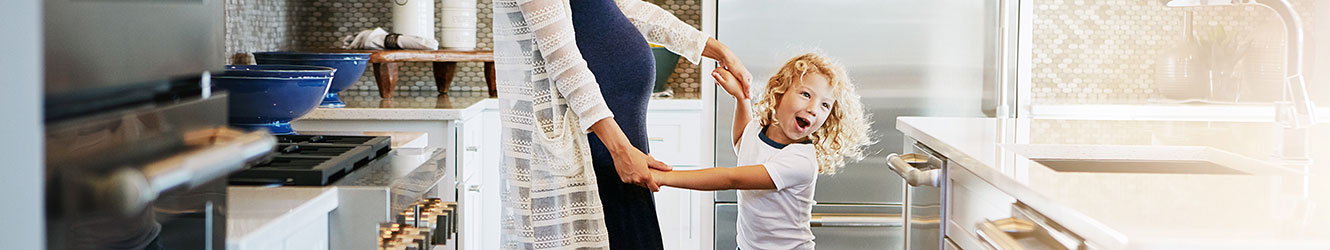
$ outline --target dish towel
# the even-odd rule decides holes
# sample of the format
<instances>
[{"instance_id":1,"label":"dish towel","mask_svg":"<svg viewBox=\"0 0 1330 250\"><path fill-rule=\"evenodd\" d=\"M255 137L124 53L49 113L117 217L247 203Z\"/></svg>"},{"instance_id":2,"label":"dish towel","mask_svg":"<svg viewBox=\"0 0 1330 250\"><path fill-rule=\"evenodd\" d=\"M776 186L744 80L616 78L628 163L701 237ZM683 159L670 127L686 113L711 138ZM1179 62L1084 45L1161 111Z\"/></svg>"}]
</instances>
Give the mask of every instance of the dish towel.
<instances>
[{"instance_id":1,"label":"dish towel","mask_svg":"<svg viewBox=\"0 0 1330 250\"><path fill-rule=\"evenodd\" d=\"M390 33L381 28L376 28L372 30L364 30L353 36L347 36L342 39L342 48L346 49L391 50L399 49L418 50L437 50L439 42L436 39L395 33Z\"/></svg>"}]
</instances>

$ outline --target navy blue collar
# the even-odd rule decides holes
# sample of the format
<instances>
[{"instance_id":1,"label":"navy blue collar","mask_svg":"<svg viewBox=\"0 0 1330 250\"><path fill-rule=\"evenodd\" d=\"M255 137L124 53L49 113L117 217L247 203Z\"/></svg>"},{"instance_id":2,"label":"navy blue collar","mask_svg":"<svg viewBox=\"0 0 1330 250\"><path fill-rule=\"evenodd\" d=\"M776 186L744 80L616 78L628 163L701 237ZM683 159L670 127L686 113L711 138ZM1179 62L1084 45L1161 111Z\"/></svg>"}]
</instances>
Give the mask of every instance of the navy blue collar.
<instances>
[{"instance_id":1,"label":"navy blue collar","mask_svg":"<svg viewBox=\"0 0 1330 250\"><path fill-rule=\"evenodd\" d=\"M778 149L782 149L789 144L782 144L775 141L766 136L767 127L764 126L759 133L759 138L766 144L774 148ZM797 142L803 144L808 144L812 141L807 141Z\"/></svg>"}]
</instances>

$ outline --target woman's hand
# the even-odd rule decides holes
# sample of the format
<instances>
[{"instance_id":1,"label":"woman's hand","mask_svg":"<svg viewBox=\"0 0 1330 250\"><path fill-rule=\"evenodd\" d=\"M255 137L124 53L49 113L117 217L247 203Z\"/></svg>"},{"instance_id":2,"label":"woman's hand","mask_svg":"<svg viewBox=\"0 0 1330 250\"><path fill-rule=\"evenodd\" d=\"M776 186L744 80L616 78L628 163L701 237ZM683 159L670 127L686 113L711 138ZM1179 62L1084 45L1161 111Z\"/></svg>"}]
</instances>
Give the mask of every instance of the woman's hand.
<instances>
[{"instance_id":1,"label":"woman's hand","mask_svg":"<svg viewBox=\"0 0 1330 250\"><path fill-rule=\"evenodd\" d=\"M649 189L653 192L658 191L659 185L654 182L648 168L652 168L665 171L671 170L670 166L658 161L634 147L613 118L605 118L592 125L591 129L603 143L611 154L616 170L622 182L641 186Z\"/></svg>"},{"instance_id":2,"label":"woman's hand","mask_svg":"<svg viewBox=\"0 0 1330 250\"><path fill-rule=\"evenodd\" d=\"M656 160L649 155L643 153L630 145L627 145L629 149L616 152L618 150L611 150L613 160L614 160L616 170L622 182L642 186L654 192L659 190L660 184L653 178L652 171L670 171L671 167L664 163Z\"/></svg>"},{"instance_id":3,"label":"woman's hand","mask_svg":"<svg viewBox=\"0 0 1330 250\"><path fill-rule=\"evenodd\" d=\"M731 95L737 99L745 100L750 98L750 88L752 80L752 75L734 53L725 45L711 37L707 42L703 52L703 56L717 60L718 66L713 73L713 78L717 78L717 84L723 88ZM732 77L733 81L722 81L720 76L716 75L722 71L729 73Z\"/></svg>"}]
</instances>

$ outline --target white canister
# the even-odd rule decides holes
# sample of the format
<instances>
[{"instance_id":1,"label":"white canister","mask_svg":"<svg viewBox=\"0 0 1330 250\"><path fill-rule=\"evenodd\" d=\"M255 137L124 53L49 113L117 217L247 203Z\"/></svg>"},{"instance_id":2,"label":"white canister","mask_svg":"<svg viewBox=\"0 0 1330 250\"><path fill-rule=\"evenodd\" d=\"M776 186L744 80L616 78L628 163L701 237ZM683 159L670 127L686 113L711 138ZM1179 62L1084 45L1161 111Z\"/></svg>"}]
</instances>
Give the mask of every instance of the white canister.
<instances>
[{"instance_id":1,"label":"white canister","mask_svg":"<svg viewBox=\"0 0 1330 250\"><path fill-rule=\"evenodd\" d=\"M439 39L441 47L446 49L467 50L472 50L476 48L477 34L478 9L475 0L443 0L440 10L440 16L442 20Z\"/></svg>"},{"instance_id":2,"label":"white canister","mask_svg":"<svg viewBox=\"0 0 1330 250\"><path fill-rule=\"evenodd\" d=\"M435 33L434 10L434 0L387 0L393 1L392 12L393 32L408 35L413 35L423 37L434 37Z\"/></svg>"},{"instance_id":3,"label":"white canister","mask_svg":"<svg viewBox=\"0 0 1330 250\"><path fill-rule=\"evenodd\" d=\"M451 8L445 7L440 9L440 16L442 20L441 24L441 28L476 28L478 19L477 14L477 8Z\"/></svg>"},{"instance_id":4,"label":"white canister","mask_svg":"<svg viewBox=\"0 0 1330 250\"><path fill-rule=\"evenodd\" d=\"M473 9L477 8L478 2L477 0L442 0L440 8L469 8Z\"/></svg>"},{"instance_id":5,"label":"white canister","mask_svg":"<svg viewBox=\"0 0 1330 250\"><path fill-rule=\"evenodd\" d=\"M477 33L477 29L473 27L474 28L445 28L441 29L440 46L446 49L467 50L472 50L476 48L477 38L476 40Z\"/></svg>"}]
</instances>

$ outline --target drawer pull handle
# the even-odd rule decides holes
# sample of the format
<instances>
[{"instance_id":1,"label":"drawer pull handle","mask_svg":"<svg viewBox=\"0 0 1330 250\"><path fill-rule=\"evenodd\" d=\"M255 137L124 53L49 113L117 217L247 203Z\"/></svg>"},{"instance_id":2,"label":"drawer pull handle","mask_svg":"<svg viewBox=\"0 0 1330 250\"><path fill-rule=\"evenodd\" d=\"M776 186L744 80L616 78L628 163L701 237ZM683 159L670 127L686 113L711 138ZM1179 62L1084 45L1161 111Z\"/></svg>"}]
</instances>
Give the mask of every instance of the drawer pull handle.
<instances>
[{"instance_id":1,"label":"drawer pull handle","mask_svg":"<svg viewBox=\"0 0 1330 250\"><path fill-rule=\"evenodd\" d=\"M467 190L471 192L480 192L480 186L478 185L470 185Z\"/></svg>"},{"instance_id":2,"label":"drawer pull handle","mask_svg":"<svg viewBox=\"0 0 1330 250\"><path fill-rule=\"evenodd\" d=\"M993 221L985 220L979 223L976 233L983 243L992 249L1003 250L1018 250L1025 248L1008 234L997 226ZM1026 231L1032 230L1033 225L1028 225L1029 221L1024 221L1012 219L1004 219L1015 223L1009 226L1022 226L1028 228L1022 228Z\"/></svg>"},{"instance_id":3,"label":"drawer pull handle","mask_svg":"<svg viewBox=\"0 0 1330 250\"><path fill-rule=\"evenodd\" d=\"M940 187L940 183L941 169L937 169L921 170L913 165L926 165L929 161L929 156L924 154L912 153L901 155L893 153L888 156L887 166L904 179L910 186L927 186Z\"/></svg>"},{"instance_id":4,"label":"drawer pull handle","mask_svg":"<svg viewBox=\"0 0 1330 250\"><path fill-rule=\"evenodd\" d=\"M478 151L478 147L474 146L469 146L465 148L465 151L472 152L476 152Z\"/></svg>"}]
</instances>

